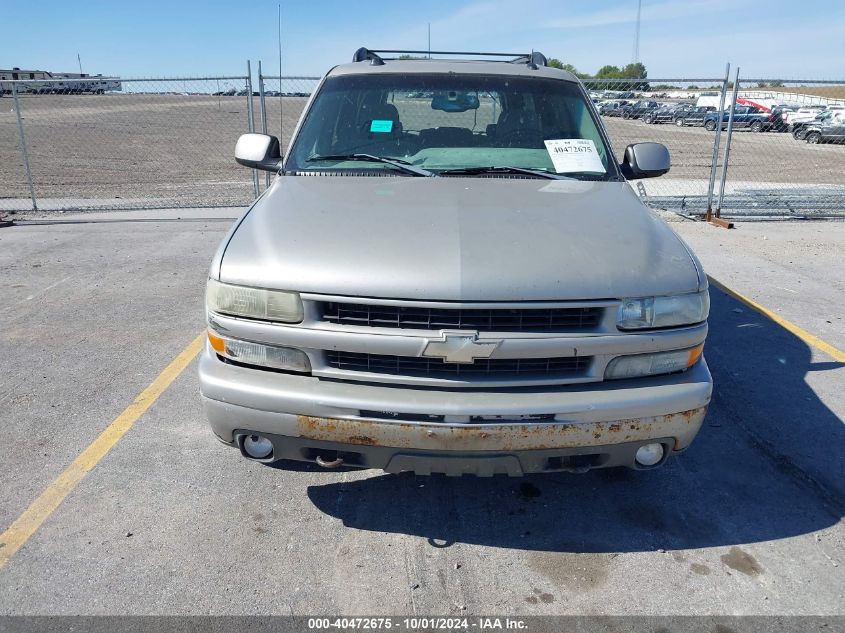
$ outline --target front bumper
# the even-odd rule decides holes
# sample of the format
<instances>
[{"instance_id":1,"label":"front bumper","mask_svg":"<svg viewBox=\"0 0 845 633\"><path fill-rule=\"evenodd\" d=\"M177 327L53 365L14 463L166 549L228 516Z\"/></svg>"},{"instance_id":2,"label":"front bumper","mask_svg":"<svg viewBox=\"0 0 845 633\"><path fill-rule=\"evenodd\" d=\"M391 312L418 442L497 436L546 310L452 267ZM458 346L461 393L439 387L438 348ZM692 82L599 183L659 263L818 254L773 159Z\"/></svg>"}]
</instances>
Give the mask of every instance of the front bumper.
<instances>
[{"instance_id":1,"label":"front bumper","mask_svg":"<svg viewBox=\"0 0 845 633\"><path fill-rule=\"evenodd\" d=\"M483 391L411 388L342 382L244 368L224 363L207 347L201 358L199 371L205 411L214 432L225 443L238 446L244 436L258 432L274 443L273 459L330 460L341 457L346 465L397 471L491 474L502 472L514 475L559 470L574 470L623 465L635 467L634 454L642 444L660 442L668 454L685 450L701 427L712 392L712 380L704 359L684 373L658 377L567 386ZM436 415L439 421L418 421Z\"/></svg>"}]
</instances>

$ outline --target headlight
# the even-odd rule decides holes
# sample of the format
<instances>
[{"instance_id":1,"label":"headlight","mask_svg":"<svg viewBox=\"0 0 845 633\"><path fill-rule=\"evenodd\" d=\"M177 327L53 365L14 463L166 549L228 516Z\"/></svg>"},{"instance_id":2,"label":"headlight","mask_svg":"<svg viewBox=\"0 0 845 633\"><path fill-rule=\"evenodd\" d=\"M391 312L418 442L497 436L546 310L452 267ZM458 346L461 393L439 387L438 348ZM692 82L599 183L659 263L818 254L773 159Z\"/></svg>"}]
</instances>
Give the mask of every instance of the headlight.
<instances>
[{"instance_id":1,"label":"headlight","mask_svg":"<svg viewBox=\"0 0 845 633\"><path fill-rule=\"evenodd\" d=\"M708 289L698 293L680 295L623 299L618 310L617 327L622 330L659 328L693 324L705 321L709 313L709 294Z\"/></svg>"},{"instance_id":2,"label":"headlight","mask_svg":"<svg viewBox=\"0 0 845 633\"><path fill-rule=\"evenodd\" d=\"M211 346L220 356L244 364L271 368L303 373L309 373L311 369L310 363L306 354L299 349L267 345L222 337L209 329L208 338Z\"/></svg>"},{"instance_id":3,"label":"headlight","mask_svg":"<svg viewBox=\"0 0 845 633\"><path fill-rule=\"evenodd\" d=\"M608 365L605 372L605 379L623 379L671 373L686 370L697 362L703 350L703 343L693 348L648 354L642 354L616 357Z\"/></svg>"},{"instance_id":4,"label":"headlight","mask_svg":"<svg viewBox=\"0 0 845 633\"><path fill-rule=\"evenodd\" d=\"M222 283L209 278L207 285L206 303L209 310L217 313L248 318L287 323L297 323L302 321L303 315L302 303L298 293L247 287Z\"/></svg>"}]
</instances>

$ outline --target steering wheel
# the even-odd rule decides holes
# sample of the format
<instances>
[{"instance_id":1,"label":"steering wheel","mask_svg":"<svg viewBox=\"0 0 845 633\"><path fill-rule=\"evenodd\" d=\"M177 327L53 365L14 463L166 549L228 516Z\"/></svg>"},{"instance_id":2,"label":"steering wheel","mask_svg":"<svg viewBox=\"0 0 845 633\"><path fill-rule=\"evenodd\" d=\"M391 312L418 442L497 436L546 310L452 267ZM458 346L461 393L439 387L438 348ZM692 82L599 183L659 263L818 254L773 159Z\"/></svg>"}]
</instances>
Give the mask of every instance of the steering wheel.
<instances>
[{"instance_id":1,"label":"steering wheel","mask_svg":"<svg viewBox=\"0 0 845 633\"><path fill-rule=\"evenodd\" d=\"M496 133L496 140L497 144L501 144L507 147L512 147L516 146L520 147L527 144L532 145L542 145L545 138L543 131L538 128L515 128L502 134Z\"/></svg>"}]
</instances>

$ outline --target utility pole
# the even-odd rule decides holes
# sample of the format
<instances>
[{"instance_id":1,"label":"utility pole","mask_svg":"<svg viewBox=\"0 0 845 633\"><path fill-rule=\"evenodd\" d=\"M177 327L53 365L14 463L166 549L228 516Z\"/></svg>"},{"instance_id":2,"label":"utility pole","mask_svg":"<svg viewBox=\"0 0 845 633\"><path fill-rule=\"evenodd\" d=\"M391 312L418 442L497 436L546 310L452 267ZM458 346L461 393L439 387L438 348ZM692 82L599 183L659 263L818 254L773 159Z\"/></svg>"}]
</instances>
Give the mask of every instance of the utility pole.
<instances>
[{"instance_id":1,"label":"utility pole","mask_svg":"<svg viewBox=\"0 0 845 633\"><path fill-rule=\"evenodd\" d=\"M429 21L428 26L428 58L431 59L431 26Z\"/></svg>"},{"instance_id":2,"label":"utility pole","mask_svg":"<svg viewBox=\"0 0 845 633\"><path fill-rule=\"evenodd\" d=\"M638 0L636 24L635 36L633 50L632 58L633 63L639 62L639 50L640 34L641 16L641 12L642 0Z\"/></svg>"},{"instance_id":3,"label":"utility pole","mask_svg":"<svg viewBox=\"0 0 845 633\"><path fill-rule=\"evenodd\" d=\"M83 74L82 66L81 62L81 58L79 53L77 53L77 54L79 69L80 74Z\"/></svg>"}]
</instances>

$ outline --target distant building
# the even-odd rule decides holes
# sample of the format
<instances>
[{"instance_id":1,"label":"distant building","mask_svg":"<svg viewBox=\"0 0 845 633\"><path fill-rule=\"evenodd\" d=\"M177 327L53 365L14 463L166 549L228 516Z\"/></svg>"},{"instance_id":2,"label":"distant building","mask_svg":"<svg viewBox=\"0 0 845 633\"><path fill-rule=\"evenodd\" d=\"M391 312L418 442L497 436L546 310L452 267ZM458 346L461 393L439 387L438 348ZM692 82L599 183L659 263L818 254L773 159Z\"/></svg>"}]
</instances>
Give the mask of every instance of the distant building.
<instances>
[{"instance_id":1,"label":"distant building","mask_svg":"<svg viewBox=\"0 0 845 633\"><path fill-rule=\"evenodd\" d=\"M0 69L0 93L12 93L12 85L9 80L23 82L16 85L19 93L73 94L94 93L100 94L109 91L118 91L122 89L119 78L100 75L91 75L83 73L55 73L48 71L16 68L9 69Z\"/></svg>"}]
</instances>

